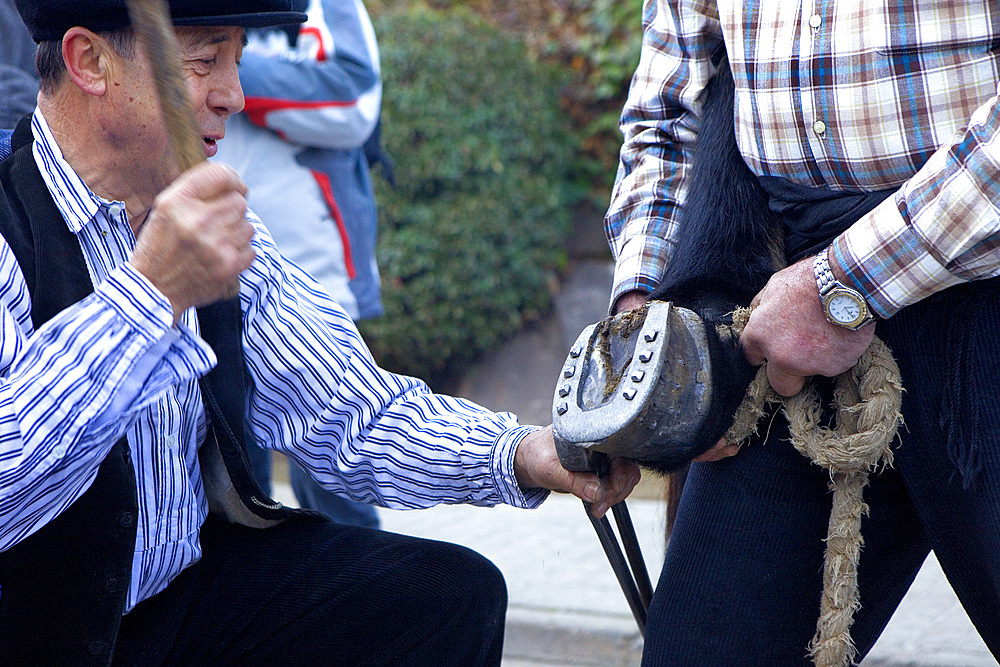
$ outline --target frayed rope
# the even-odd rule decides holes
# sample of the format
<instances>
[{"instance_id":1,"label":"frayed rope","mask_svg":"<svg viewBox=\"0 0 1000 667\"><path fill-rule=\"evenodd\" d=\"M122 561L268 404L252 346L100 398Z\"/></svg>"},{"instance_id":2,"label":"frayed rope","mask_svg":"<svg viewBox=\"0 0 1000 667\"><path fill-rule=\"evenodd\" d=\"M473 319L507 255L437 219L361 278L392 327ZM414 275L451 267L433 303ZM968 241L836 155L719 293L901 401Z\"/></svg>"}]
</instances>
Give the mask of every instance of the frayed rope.
<instances>
[{"instance_id":1,"label":"frayed rope","mask_svg":"<svg viewBox=\"0 0 1000 667\"><path fill-rule=\"evenodd\" d=\"M808 648L817 667L842 667L853 664L857 652L850 634L854 613L860 606L857 577L858 563L863 542L860 530L861 520L869 509L861 497L870 472L892 464L893 456L890 445L902 423L900 410L902 390L899 370L888 347L877 336L856 365L836 378L834 397L836 420L833 430L821 425L820 395L812 382L808 382L801 392L791 397L780 397L770 388L766 374L766 364L760 368L734 418L734 423L725 436L729 442L740 443L756 432L758 422L767 412L767 406L780 403L788 421L793 445L801 453L830 472L833 501L826 542L823 591L817 631ZM738 309L733 316L733 329L738 335L749 319L750 309Z\"/></svg>"}]
</instances>

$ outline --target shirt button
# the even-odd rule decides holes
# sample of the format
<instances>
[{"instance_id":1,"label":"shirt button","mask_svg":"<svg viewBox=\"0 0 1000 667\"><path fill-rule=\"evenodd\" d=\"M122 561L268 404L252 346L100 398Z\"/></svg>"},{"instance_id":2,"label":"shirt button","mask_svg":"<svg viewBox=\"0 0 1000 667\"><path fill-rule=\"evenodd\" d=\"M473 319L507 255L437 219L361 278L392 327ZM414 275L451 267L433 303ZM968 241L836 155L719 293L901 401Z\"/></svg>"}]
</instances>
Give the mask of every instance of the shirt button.
<instances>
[{"instance_id":1,"label":"shirt button","mask_svg":"<svg viewBox=\"0 0 1000 667\"><path fill-rule=\"evenodd\" d=\"M818 120L813 125L813 130L815 134L822 136L826 131L827 127L824 121Z\"/></svg>"},{"instance_id":2,"label":"shirt button","mask_svg":"<svg viewBox=\"0 0 1000 667\"><path fill-rule=\"evenodd\" d=\"M821 26L822 22L822 17L818 14L813 14L809 20L809 24L813 29L817 29Z\"/></svg>"},{"instance_id":3,"label":"shirt button","mask_svg":"<svg viewBox=\"0 0 1000 667\"><path fill-rule=\"evenodd\" d=\"M111 216L117 217L121 215L123 211L123 207L119 204L111 204L108 209Z\"/></svg>"},{"instance_id":4,"label":"shirt button","mask_svg":"<svg viewBox=\"0 0 1000 667\"><path fill-rule=\"evenodd\" d=\"M132 526L135 520L134 514L130 512L123 512L119 517L119 522L122 527L128 528Z\"/></svg>"},{"instance_id":5,"label":"shirt button","mask_svg":"<svg viewBox=\"0 0 1000 667\"><path fill-rule=\"evenodd\" d=\"M176 442L176 438L172 435L167 437L166 441L166 445L168 448L172 448L175 446Z\"/></svg>"},{"instance_id":6,"label":"shirt button","mask_svg":"<svg viewBox=\"0 0 1000 667\"><path fill-rule=\"evenodd\" d=\"M53 449L53 454L58 458L62 458L66 453L66 446L60 445Z\"/></svg>"}]
</instances>

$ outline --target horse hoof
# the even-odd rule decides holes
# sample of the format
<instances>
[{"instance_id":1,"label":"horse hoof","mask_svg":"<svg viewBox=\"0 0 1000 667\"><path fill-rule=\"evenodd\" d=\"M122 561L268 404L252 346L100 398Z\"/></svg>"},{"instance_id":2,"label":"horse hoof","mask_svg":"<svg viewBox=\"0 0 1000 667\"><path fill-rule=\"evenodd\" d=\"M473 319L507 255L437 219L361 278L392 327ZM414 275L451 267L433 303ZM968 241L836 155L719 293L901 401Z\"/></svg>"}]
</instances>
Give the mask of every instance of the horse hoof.
<instances>
[{"instance_id":1,"label":"horse hoof","mask_svg":"<svg viewBox=\"0 0 1000 667\"><path fill-rule=\"evenodd\" d=\"M727 430L756 370L744 359L737 335L725 326L706 321L699 313L667 301L652 301L642 307L612 317L584 329L570 351L556 387L553 405L553 422L556 447L564 469L599 471L608 456L623 456L660 471L671 471L692 460L715 444Z\"/></svg>"}]
</instances>

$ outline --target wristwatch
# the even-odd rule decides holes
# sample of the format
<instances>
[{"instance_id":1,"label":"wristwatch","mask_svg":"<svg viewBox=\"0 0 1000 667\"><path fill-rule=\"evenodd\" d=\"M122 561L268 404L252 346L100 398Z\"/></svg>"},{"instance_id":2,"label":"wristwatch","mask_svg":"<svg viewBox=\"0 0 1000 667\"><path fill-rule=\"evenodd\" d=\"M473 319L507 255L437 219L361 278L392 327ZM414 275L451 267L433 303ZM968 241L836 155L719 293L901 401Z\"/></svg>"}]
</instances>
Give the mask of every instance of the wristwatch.
<instances>
[{"instance_id":1,"label":"wristwatch","mask_svg":"<svg viewBox=\"0 0 1000 667\"><path fill-rule=\"evenodd\" d=\"M829 322L853 331L872 323L875 319L871 312L863 295L856 290L838 281L830 269L828 258L828 248L816 256L813 267L821 300L826 318Z\"/></svg>"}]
</instances>

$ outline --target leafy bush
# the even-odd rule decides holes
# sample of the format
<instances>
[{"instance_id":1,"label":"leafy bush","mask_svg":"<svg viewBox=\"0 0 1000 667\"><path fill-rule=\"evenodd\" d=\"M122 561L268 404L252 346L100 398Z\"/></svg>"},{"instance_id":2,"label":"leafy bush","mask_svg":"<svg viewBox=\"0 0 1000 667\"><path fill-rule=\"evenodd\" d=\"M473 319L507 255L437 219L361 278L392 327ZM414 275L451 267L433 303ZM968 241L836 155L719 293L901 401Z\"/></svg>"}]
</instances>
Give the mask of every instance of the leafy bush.
<instances>
[{"instance_id":1,"label":"leafy bush","mask_svg":"<svg viewBox=\"0 0 1000 667\"><path fill-rule=\"evenodd\" d=\"M606 196L616 174L618 153L622 140L618 122L632 75L638 63L642 37L641 28L642 0L563 0L564 7L553 14L551 24L555 26L567 26L551 39L549 48L577 70L584 83L574 89L575 95L567 101L568 108L573 109L584 136L584 152L581 166L598 187L607 186L602 192Z\"/></svg>"},{"instance_id":2,"label":"leafy bush","mask_svg":"<svg viewBox=\"0 0 1000 667\"><path fill-rule=\"evenodd\" d=\"M522 38L527 48L537 57L563 66L572 79L572 85L561 88L562 102L570 120L581 131L582 149L576 156L577 176L590 186L594 199L602 206L607 204L607 198L617 167L617 155L622 141L618 121L632 74L638 62L641 44L642 0L368 0L367 4L374 14L385 10L390 6L425 4L444 10L466 8L479 14L498 27Z\"/></svg>"},{"instance_id":3,"label":"leafy bush","mask_svg":"<svg viewBox=\"0 0 1000 667\"><path fill-rule=\"evenodd\" d=\"M569 231L569 208L577 194L570 173L579 142L559 105L558 91L565 81L556 68L535 61L519 39L497 30L472 13L459 9L442 12L418 6L372 14L380 41L384 83L383 141L396 166L396 182L393 188L376 179L380 223L378 257L383 283L384 317L362 323L363 331L377 358L387 368L427 378L433 382L458 371L548 307L555 274L565 263L563 243Z\"/></svg>"}]
</instances>

